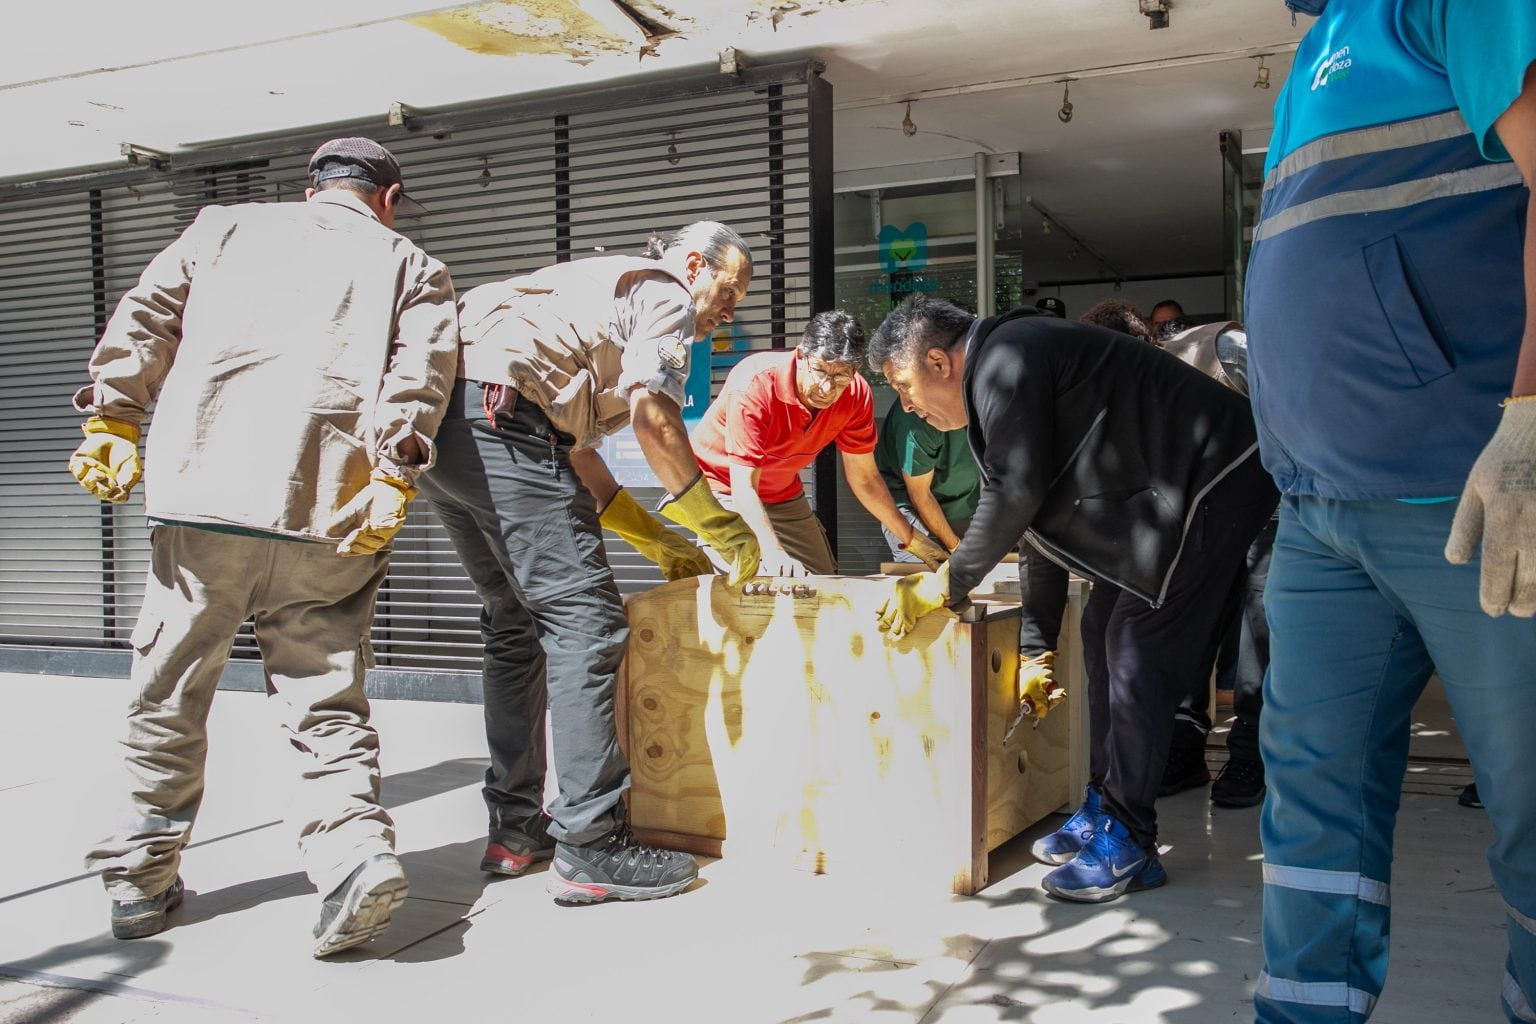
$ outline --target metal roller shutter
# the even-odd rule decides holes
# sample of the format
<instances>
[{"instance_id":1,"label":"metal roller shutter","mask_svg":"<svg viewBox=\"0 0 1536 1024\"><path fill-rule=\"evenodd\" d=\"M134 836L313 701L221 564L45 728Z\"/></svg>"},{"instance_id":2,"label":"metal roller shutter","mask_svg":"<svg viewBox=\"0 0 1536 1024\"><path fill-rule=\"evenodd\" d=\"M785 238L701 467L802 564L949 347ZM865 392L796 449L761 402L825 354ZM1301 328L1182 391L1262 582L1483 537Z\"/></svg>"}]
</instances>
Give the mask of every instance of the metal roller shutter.
<instances>
[{"instance_id":1,"label":"metal roller shutter","mask_svg":"<svg viewBox=\"0 0 1536 1024\"><path fill-rule=\"evenodd\" d=\"M711 393L745 352L792 345L811 312L830 306L832 296L830 90L815 64L799 63L724 75L709 73L409 118L401 129L357 123L252 140L178 159L174 170L143 167L80 179L0 187L0 441L11 456L0 465L0 669L126 673L128 640L143 591L150 546L139 493L123 506L102 506L81 491L64 469L80 435L69 395L87 381L86 362L105 321L147 262L208 203L291 201L303 196L308 155L325 138L362 133L385 143L401 161L409 189L430 211L397 227L449 266L460 293L480 283L603 252L639 252L649 236L700 219L719 219L739 231L754 251L755 279L730 336L715 338ZM478 602L427 503L419 500L398 539L371 636L381 670L369 679L372 692L467 697L476 691L461 676L479 667ZM610 536L610 557L626 593L659 581L654 566ZM259 685L254 642L247 625L235 642L228 685ZM660 494L641 487L642 501Z\"/></svg>"}]
</instances>

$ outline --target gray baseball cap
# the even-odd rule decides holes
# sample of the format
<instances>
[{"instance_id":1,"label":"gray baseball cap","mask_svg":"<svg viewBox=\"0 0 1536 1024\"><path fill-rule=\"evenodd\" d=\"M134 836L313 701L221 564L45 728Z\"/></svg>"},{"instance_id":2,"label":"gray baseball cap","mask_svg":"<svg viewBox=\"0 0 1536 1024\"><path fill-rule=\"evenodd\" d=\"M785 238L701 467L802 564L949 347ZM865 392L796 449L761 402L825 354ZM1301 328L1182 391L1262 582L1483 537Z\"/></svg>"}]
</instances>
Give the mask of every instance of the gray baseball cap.
<instances>
[{"instance_id":1,"label":"gray baseball cap","mask_svg":"<svg viewBox=\"0 0 1536 1024\"><path fill-rule=\"evenodd\" d=\"M382 188L397 184L403 186L395 211L399 216L418 216L426 212L426 208L405 194L400 168L397 160L385 147L370 139L359 137L332 139L321 145L310 159L308 168L312 183L317 186L322 182L339 178L350 177L370 182Z\"/></svg>"}]
</instances>

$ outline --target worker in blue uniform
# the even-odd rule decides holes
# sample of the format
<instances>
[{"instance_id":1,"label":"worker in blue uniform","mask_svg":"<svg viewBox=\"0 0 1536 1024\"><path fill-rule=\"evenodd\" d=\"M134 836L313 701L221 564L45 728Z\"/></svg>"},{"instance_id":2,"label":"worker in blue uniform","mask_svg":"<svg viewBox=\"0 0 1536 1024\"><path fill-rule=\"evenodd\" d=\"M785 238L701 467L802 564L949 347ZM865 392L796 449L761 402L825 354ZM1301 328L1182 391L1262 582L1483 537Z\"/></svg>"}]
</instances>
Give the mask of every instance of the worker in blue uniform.
<instances>
[{"instance_id":1,"label":"worker in blue uniform","mask_svg":"<svg viewBox=\"0 0 1536 1024\"><path fill-rule=\"evenodd\" d=\"M1283 493L1266 598L1273 639L1260 736L1269 790L1262 817L1265 967L1255 989L1256 1020L1292 1024L1364 1021L1382 991L1387 969L1393 831L1407 755L1411 709L1434 669L1440 672L1497 836L1487 860L1505 902L1510 950L1500 999L1508 1021L1536 1022L1536 776L1527 757L1536 703L1536 497L1536 233L1530 229L1529 190L1536 174L1536 9L1530 0L1288 0L1291 10L1314 17L1279 99L1246 290L1250 384L1263 461Z\"/></svg>"}]
</instances>

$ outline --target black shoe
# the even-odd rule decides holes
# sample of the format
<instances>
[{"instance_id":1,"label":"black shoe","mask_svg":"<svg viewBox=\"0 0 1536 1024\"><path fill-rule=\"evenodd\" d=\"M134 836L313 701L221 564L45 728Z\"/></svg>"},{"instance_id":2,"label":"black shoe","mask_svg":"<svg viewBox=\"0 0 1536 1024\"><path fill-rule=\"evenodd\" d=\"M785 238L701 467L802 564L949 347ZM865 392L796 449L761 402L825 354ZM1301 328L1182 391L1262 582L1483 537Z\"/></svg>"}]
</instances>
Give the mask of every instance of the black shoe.
<instances>
[{"instance_id":1,"label":"black shoe","mask_svg":"<svg viewBox=\"0 0 1536 1024\"><path fill-rule=\"evenodd\" d=\"M1458 804L1465 807L1479 809L1484 807L1479 795L1476 782L1467 785L1457 797Z\"/></svg>"},{"instance_id":2,"label":"black shoe","mask_svg":"<svg viewBox=\"0 0 1536 1024\"><path fill-rule=\"evenodd\" d=\"M551 859L555 850L555 841L548 832L549 816L542 813L527 825L527 831L493 827L480 866L480 871L511 877L521 876L537 861Z\"/></svg>"},{"instance_id":3,"label":"black shoe","mask_svg":"<svg viewBox=\"0 0 1536 1024\"><path fill-rule=\"evenodd\" d=\"M383 933L389 923L390 915L406 898L408 886L402 866L392 853L373 855L359 865L323 902L320 917L313 933L316 940L313 955L320 958L363 943Z\"/></svg>"},{"instance_id":4,"label":"black shoe","mask_svg":"<svg viewBox=\"0 0 1536 1024\"><path fill-rule=\"evenodd\" d=\"M1253 758L1230 757L1213 783L1211 790L1211 802L1217 806L1227 808L1245 808L1260 804L1266 795L1265 772L1262 762Z\"/></svg>"},{"instance_id":5,"label":"black shoe","mask_svg":"<svg viewBox=\"0 0 1536 1024\"><path fill-rule=\"evenodd\" d=\"M179 906L183 902L184 886L182 879L178 875L169 888L152 897L129 901L113 901L111 912L111 926L113 936L118 939L142 938L157 934L165 929L169 912Z\"/></svg>"},{"instance_id":6,"label":"black shoe","mask_svg":"<svg viewBox=\"0 0 1536 1024\"><path fill-rule=\"evenodd\" d=\"M620 825L605 835L581 846L558 841L546 888L557 901L585 903L611 899L642 900L672 896L686 889L697 877L697 867L691 855L644 845L635 838L626 825Z\"/></svg>"},{"instance_id":7,"label":"black shoe","mask_svg":"<svg viewBox=\"0 0 1536 1024\"><path fill-rule=\"evenodd\" d=\"M1205 762L1204 747L1175 746L1170 749L1158 795L1167 796L1205 785L1212 780Z\"/></svg>"}]
</instances>

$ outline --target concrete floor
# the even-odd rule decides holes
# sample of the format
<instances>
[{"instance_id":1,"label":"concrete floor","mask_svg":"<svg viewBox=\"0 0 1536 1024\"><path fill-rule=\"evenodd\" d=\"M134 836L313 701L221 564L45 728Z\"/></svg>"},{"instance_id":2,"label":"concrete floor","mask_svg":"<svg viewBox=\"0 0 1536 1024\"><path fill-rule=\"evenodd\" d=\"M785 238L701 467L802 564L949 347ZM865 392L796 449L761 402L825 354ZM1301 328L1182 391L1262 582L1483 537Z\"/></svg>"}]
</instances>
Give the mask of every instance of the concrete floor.
<instances>
[{"instance_id":1,"label":"concrete floor","mask_svg":"<svg viewBox=\"0 0 1536 1024\"><path fill-rule=\"evenodd\" d=\"M386 801L395 816L412 894L382 939L323 963L310 959L309 934L318 907L282 818L294 762L262 696L221 692L212 712L208 788L194 843L184 858L187 900L162 935L128 943L111 939L101 884L81 871L81 853L101 834L127 683L106 680L0 674L0 820L7 821L0 900L0 1022L149 1024L153 1022L470 1021L858 1022L1120 1024L1252 1021L1250 994L1260 963L1258 810L1214 810L1201 789L1159 803L1169 885L1098 907L1049 901L1036 887L1046 868L1028 858L1027 843L1063 820L1056 815L993 854L993 885L972 899L918 889L893 891L850 877L808 875L729 861L707 862L693 891L656 903L558 907L545 895L541 867L523 879L493 880L477 871L484 817L478 786L485 766L480 707L385 700L374 704L383 743ZM1484 814L1457 806L1453 797L1470 777L1442 711L1428 703L1398 825L1391 977L1373 1020L1392 1024L1496 1020L1505 940L1499 899L1482 856L1492 834Z\"/></svg>"}]
</instances>

